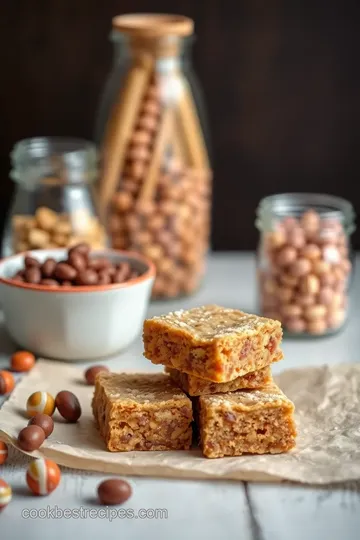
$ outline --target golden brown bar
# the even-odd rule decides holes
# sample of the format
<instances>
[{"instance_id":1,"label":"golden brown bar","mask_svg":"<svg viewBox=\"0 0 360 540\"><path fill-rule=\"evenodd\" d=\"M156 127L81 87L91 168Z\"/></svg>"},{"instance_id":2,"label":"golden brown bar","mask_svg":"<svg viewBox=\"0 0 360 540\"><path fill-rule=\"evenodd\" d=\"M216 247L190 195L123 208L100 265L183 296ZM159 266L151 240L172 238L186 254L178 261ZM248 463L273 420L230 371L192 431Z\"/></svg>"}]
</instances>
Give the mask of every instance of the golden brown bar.
<instances>
[{"instance_id":1,"label":"golden brown bar","mask_svg":"<svg viewBox=\"0 0 360 540\"><path fill-rule=\"evenodd\" d=\"M101 372L96 376L95 390L92 405L94 416L107 447L111 451L154 450L170 450L189 449L192 441L192 430L191 423L193 418L191 401L166 374L138 374Z\"/></svg>"},{"instance_id":2,"label":"golden brown bar","mask_svg":"<svg viewBox=\"0 0 360 540\"><path fill-rule=\"evenodd\" d=\"M216 382L227 382L264 367L282 358L280 347L282 336L281 322L248 314L242 311L211 305L191 309L187 311L181 310L170 313L166 315L145 320L143 330L144 356L156 364L161 364L201 378Z\"/></svg>"},{"instance_id":3,"label":"golden brown bar","mask_svg":"<svg viewBox=\"0 0 360 540\"><path fill-rule=\"evenodd\" d=\"M180 388L191 396L197 396L210 394L231 392L241 389L253 389L260 388L269 384L272 380L271 370L268 366L260 370L255 371L239 377L231 381L223 383L216 383L187 374L171 368L165 368L165 370Z\"/></svg>"},{"instance_id":4,"label":"golden brown bar","mask_svg":"<svg viewBox=\"0 0 360 540\"><path fill-rule=\"evenodd\" d=\"M289 451L295 446L296 430L293 413L294 405L281 391L274 382L260 390L243 390L230 393L202 396L198 398L198 409L200 442L204 455L209 458L216 458L226 456L238 456L244 453L259 454L271 453L275 454Z\"/></svg>"}]
</instances>

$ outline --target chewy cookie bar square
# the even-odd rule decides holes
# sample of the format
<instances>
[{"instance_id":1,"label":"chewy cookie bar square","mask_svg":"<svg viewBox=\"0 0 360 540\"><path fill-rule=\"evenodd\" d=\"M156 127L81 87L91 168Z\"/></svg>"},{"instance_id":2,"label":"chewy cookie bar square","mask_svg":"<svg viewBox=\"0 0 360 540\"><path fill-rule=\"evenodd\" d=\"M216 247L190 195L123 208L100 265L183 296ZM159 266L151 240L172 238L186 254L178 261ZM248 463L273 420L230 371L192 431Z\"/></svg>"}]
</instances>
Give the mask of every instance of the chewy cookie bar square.
<instances>
[{"instance_id":1,"label":"chewy cookie bar square","mask_svg":"<svg viewBox=\"0 0 360 540\"><path fill-rule=\"evenodd\" d=\"M289 451L295 446L296 430L294 418L294 405L282 392L275 383L270 383L267 387L257 390L243 390L230 393L202 396L198 398L198 414L200 442L204 455L209 458L216 458L226 456L238 456L245 453L256 454L263 454L268 453L275 454Z\"/></svg>"},{"instance_id":2,"label":"chewy cookie bar square","mask_svg":"<svg viewBox=\"0 0 360 540\"><path fill-rule=\"evenodd\" d=\"M272 376L270 366L266 367L239 377L231 381L222 383L217 383L207 380L170 368L165 368L165 370L181 389L191 396L196 396L220 393L232 392L241 389L253 389L260 388L269 384L272 380Z\"/></svg>"},{"instance_id":3,"label":"chewy cookie bar square","mask_svg":"<svg viewBox=\"0 0 360 540\"><path fill-rule=\"evenodd\" d=\"M210 305L191 309L187 311L181 310L164 315L145 320L143 330L144 356L156 364L161 364L201 378L216 382L227 382L264 367L282 358L280 347L282 336L281 322L245 313L235 309L224 308L216 305Z\"/></svg>"},{"instance_id":4,"label":"chewy cookie bar square","mask_svg":"<svg viewBox=\"0 0 360 540\"><path fill-rule=\"evenodd\" d=\"M192 441L192 424L193 417L191 401L166 374L158 374L100 373L96 378L94 395L92 403L93 413L101 434L109 451L122 452L137 450L147 451L154 450L172 450L189 449Z\"/></svg>"}]
</instances>

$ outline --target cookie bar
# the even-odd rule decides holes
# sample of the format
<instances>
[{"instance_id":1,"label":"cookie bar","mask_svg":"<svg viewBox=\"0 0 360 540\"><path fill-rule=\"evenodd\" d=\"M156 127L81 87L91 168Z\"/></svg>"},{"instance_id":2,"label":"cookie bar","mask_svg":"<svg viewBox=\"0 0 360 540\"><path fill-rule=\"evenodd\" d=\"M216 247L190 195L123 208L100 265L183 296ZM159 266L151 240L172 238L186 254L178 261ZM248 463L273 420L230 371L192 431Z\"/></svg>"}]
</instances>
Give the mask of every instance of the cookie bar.
<instances>
[{"instance_id":1,"label":"cookie bar","mask_svg":"<svg viewBox=\"0 0 360 540\"><path fill-rule=\"evenodd\" d=\"M260 370L255 371L239 377L231 381L223 383L216 383L170 368L166 368L165 370L181 389L191 396L196 396L235 391L241 389L254 389L263 387L272 381L271 368L268 366Z\"/></svg>"},{"instance_id":2,"label":"cookie bar","mask_svg":"<svg viewBox=\"0 0 360 540\"><path fill-rule=\"evenodd\" d=\"M191 400L178 387L168 375L160 373L148 374L137 374L100 372L96 378L95 389L92 404L93 413L102 437L109 451L159 450L163 451L170 450L189 449L192 441L192 430L191 423L193 419Z\"/></svg>"},{"instance_id":3,"label":"cookie bar","mask_svg":"<svg viewBox=\"0 0 360 540\"><path fill-rule=\"evenodd\" d=\"M282 336L281 322L214 305L210 305L191 309L187 311L181 310L164 315L145 320L143 330L144 356L156 364L161 364L201 378L216 382L227 382L264 367L282 358L280 347Z\"/></svg>"},{"instance_id":4,"label":"cookie bar","mask_svg":"<svg viewBox=\"0 0 360 540\"><path fill-rule=\"evenodd\" d=\"M209 458L216 458L226 456L238 456L244 453L259 454L269 453L273 454L287 452L295 446L296 428L293 415L294 405L281 391L275 383L271 383L266 387L260 390L241 390L231 393L202 396L198 398L198 413L200 442L204 455Z\"/></svg>"}]
</instances>

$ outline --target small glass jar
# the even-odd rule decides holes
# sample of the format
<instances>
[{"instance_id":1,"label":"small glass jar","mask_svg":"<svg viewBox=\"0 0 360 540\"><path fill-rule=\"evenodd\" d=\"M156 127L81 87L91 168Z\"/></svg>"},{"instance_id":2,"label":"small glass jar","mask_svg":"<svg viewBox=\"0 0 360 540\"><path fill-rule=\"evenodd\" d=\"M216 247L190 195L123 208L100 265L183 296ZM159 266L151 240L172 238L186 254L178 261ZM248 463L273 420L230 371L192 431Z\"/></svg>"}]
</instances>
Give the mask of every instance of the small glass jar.
<instances>
[{"instance_id":1,"label":"small glass jar","mask_svg":"<svg viewBox=\"0 0 360 540\"><path fill-rule=\"evenodd\" d=\"M67 247L80 242L87 242L96 250L107 246L107 236L96 211L93 185L98 173L98 158L95 145L90 142L79 139L53 138L34 138L18 141L11 154L12 168L10 176L17 185L6 224L2 247L3 256L7 256L32 249Z\"/></svg>"},{"instance_id":2,"label":"small glass jar","mask_svg":"<svg viewBox=\"0 0 360 540\"><path fill-rule=\"evenodd\" d=\"M189 54L192 41L193 21L182 15L139 14L114 17L112 38L115 48L114 63L100 107L97 125L97 139L103 150L103 172L99 187L99 192L102 215L106 216L113 248L137 250L152 259L156 266L157 274L153 292L154 298L168 298L193 293L198 287L204 272L205 259L209 246L211 191L211 170L209 161L202 94L192 68Z\"/></svg>"},{"instance_id":3,"label":"small glass jar","mask_svg":"<svg viewBox=\"0 0 360 540\"><path fill-rule=\"evenodd\" d=\"M257 210L256 226L260 232L260 239L257 255L257 263L259 310L264 316L282 321L285 333L300 335L327 335L335 332L343 326L349 313L350 288L354 259L350 238L355 229L355 213L351 203L341 198L324 194L289 193L275 195L264 198L260 203Z\"/></svg>"}]
</instances>

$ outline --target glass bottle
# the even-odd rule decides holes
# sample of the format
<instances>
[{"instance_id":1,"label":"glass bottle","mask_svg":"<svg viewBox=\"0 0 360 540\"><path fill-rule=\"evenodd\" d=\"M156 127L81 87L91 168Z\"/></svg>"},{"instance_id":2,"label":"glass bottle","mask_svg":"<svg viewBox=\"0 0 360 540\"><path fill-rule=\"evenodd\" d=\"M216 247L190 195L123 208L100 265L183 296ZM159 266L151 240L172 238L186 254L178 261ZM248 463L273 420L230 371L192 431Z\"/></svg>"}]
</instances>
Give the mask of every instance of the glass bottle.
<instances>
[{"instance_id":1,"label":"glass bottle","mask_svg":"<svg viewBox=\"0 0 360 540\"><path fill-rule=\"evenodd\" d=\"M99 187L101 212L106 218L113 248L138 250L154 261L157 269L157 275L152 297L173 297L194 292L199 286L204 270L205 260L209 245L211 186L211 174L200 89L191 67L188 42L193 31L193 21L183 16L167 15L126 15L114 18L112 38L115 46L114 65L102 99L97 126L97 138L102 148L103 170Z\"/></svg>"},{"instance_id":2,"label":"glass bottle","mask_svg":"<svg viewBox=\"0 0 360 540\"><path fill-rule=\"evenodd\" d=\"M11 153L12 169L10 175L16 186L15 192L6 223L2 247L3 256L7 256L32 249L66 247L79 242L88 242L94 249L106 247L107 237L96 210L94 192L94 183L98 175L98 155L94 144L80 139L48 138L43 137L23 140L17 143Z\"/></svg>"},{"instance_id":3,"label":"glass bottle","mask_svg":"<svg viewBox=\"0 0 360 540\"><path fill-rule=\"evenodd\" d=\"M355 213L351 203L341 198L325 194L289 193L270 196L263 199L258 206L256 224L260 234L257 258L259 309L264 316L280 320L287 334L306 336L319 336L334 333L344 325L349 313L350 290L353 272L354 258L350 238L355 229Z\"/></svg>"}]
</instances>

